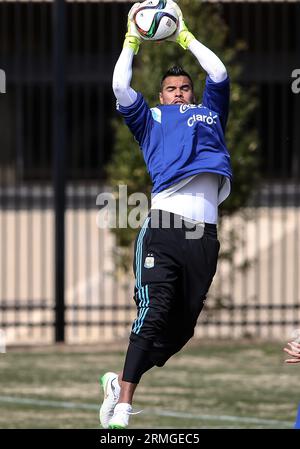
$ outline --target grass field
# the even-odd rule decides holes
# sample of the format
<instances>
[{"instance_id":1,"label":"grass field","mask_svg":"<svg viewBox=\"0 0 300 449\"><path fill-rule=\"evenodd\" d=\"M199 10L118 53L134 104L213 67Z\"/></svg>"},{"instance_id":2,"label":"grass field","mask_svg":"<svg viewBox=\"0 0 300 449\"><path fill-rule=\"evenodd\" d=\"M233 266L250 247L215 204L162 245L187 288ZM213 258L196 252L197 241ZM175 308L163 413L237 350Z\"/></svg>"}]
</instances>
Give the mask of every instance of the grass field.
<instances>
[{"instance_id":1,"label":"grass field","mask_svg":"<svg viewBox=\"0 0 300 449\"><path fill-rule=\"evenodd\" d=\"M131 428L192 428L196 429L211 428L225 429L230 428L266 428L293 428L300 395L299 383L300 373L300 365L289 366L282 363L285 357L280 343L226 342L213 342L199 343L195 341L178 354L163 368L154 368L144 376L136 394L134 408L144 412L131 418ZM106 371L116 371L121 369L125 351L107 348L101 350L95 347L53 347L45 349L8 349L7 354L0 354L0 428L98 428L98 406L102 398L98 384L98 376ZM125 350L126 344L119 346Z\"/></svg>"}]
</instances>

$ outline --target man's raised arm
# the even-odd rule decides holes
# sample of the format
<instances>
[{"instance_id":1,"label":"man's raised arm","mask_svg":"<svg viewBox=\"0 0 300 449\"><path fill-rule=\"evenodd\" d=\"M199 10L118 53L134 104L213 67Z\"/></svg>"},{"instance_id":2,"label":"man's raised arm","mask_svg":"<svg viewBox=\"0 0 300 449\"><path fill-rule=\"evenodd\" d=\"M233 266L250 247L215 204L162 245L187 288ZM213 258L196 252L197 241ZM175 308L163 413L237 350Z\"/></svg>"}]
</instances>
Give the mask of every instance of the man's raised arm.
<instances>
[{"instance_id":1,"label":"man's raised arm","mask_svg":"<svg viewBox=\"0 0 300 449\"><path fill-rule=\"evenodd\" d=\"M209 76L211 80L217 83L224 81L227 77L227 72L225 67L221 60L208 48L197 40L193 34L189 31L184 21L182 13L179 7L175 3L175 7L179 18L179 24L178 29L176 33L173 37L169 39L175 41L185 49L189 49L196 58L203 69Z\"/></svg>"},{"instance_id":2,"label":"man's raised arm","mask_svg":"<svg viewBox=\"0 0 300 449\"><path fill-rule=\"evenodd\" d=\"M138 52L141 41L132 19L136 9L140 6L140 3L135 3L128 14L127 33L126 33L122 51L116 64L113 76L113 90L119 104L125 107L132 105L136 101L137 95L134 89L131 88L130 84L132 76L132 68L133 58Z\"/></svg>"}]
</instances>

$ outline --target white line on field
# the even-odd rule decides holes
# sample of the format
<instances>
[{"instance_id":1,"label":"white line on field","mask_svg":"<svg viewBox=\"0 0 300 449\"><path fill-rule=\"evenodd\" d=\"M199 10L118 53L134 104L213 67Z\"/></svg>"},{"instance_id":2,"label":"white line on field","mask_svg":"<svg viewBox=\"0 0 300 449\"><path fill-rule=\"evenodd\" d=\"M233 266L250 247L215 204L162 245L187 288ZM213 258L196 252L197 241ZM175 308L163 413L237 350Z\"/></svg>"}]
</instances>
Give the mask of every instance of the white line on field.
<instances>
[{"instance_id":1,"label":"white line on field","mask_svg":"<svg viewBox=\"0 0 300 449\"><path fill-rule=\"evenodd\" d=\"M145 414L169 417L210 421L222 421L242 423L248 423L272 426L286 426L292 428L294 424L292 422L284 421L272 420L249 417L241 417L225 415L198 415L190 413L151 409L142 410ZM7 403L23 405L31 405L43 407L47 407L71 409L99 410L99 406L97 404L85 403L76 403L72 402L43 400L27 398L22 398L10 396L0 396L0 403Z\"/></svg>"}]
</instances>

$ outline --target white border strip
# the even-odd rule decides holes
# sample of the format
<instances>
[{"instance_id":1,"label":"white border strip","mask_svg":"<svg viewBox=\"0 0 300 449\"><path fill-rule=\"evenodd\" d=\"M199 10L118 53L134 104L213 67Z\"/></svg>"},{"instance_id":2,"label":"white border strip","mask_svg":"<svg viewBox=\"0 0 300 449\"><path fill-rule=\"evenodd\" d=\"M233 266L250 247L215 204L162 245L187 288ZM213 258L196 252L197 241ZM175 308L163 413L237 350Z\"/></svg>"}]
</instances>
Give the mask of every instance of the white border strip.
<instances>
[{"instance_id":1,"label":"white border strip","mask_svg":"<svg viewBox=\"0 0 300 449\"><path fill-rule=\"evenodd\" d=\"M152 414L153 415L169 417L189 419L193 420L230 422L243 423L266 425L267 426L283 427L294 428L294 423L287 421L269 420L250 417L241 417L226 415L195 415L190 413L158 410L156 409L146 409L142 411L148 415ZM95 404L80 403L43 400L27 398L21 398L9 396L0 396L0 403L7 403L23 405L30 405L44 407L72 409L99 410L99 406Z\"/></svg>"},{"instance_id":2,"label":"white border strip","mask_svg":"<svg viewBox=\"0 0 300 449\"><path fill-rule=\"evenodd\" d=\"M297 3L299 0L202 0L203 3ZM66 0L67 3L125 3L130 2L134 3L136 0ZM18 2L23 3L51 3L55 0L0 0L0 3L14 3ZM181 0L177 0L178 2Z\"/></svg>"}]
</instances>

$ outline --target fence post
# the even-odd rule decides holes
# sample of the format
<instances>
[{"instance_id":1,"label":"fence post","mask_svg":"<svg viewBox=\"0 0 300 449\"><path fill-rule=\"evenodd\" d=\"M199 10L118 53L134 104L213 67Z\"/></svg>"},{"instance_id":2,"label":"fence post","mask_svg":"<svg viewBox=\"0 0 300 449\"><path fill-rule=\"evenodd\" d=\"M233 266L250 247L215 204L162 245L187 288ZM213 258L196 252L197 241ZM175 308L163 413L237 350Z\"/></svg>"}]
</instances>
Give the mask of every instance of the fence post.
<instances>
[{"instance_id":1,"label":"fence post","mask_svg":"<svg viewBox=\"0 0 300 449\"><path fill-rule=\"evenodd\" d=\"M65 137L66 123L65 100L65 0L55 0L53 4L52 30L53 36L53 120L53 173L54 195L55 233L55 342L63 342L65 338L65 300L64 296L65 278L65 206Z\"/></svg>"}]
</instances>

